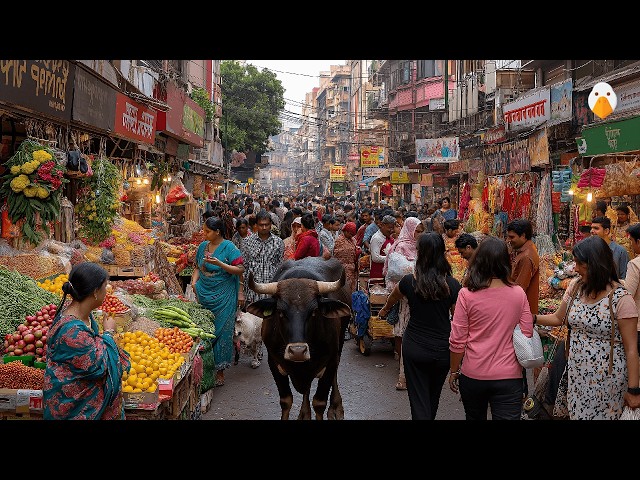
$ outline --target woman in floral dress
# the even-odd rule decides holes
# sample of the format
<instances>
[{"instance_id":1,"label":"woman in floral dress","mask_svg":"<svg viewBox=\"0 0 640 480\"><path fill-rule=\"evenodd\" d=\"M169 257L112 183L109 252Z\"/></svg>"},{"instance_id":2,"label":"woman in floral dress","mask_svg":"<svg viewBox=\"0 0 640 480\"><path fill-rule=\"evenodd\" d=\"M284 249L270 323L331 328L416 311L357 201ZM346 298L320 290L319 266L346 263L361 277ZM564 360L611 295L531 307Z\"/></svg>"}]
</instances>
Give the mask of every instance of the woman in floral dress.
<instances>
[{"instance_id":1,"label":"woman in floral dress","mask_svg":"<svg viewBox=\"0 0 640 480\"><path fill-rule=\"evenodd\" d=\"M637 327L638 313L634 300L625 288L619 284L611 250L605 241L597 236L591 236L577 243L572 251L580 277L574 279L568 287L558 310L552 314L534 316L534 323L550 326L561 326L568 306L570 306L567 319L570 330L569 354L565 374L561 380L556 401L556 409L562 404L557 400L565 398L569 419L597 419L612 420L619 419L625 404L633 408L640 407L639 364L637 345ZM613 357L611 360L611 345L612 327L614 331ZM610 300L615 319L611 319Z\"/></svg>"}]
</instances>

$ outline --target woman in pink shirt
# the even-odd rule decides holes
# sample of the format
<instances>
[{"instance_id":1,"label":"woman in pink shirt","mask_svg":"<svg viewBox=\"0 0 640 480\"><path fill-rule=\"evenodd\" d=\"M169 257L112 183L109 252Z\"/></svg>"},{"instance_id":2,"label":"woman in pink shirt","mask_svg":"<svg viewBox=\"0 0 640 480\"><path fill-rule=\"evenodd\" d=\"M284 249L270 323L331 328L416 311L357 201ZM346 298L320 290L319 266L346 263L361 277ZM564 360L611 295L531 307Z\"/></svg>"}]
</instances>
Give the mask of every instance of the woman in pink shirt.
<instances>
[{"instance_id":1,"label":"woman in pink shirt","mask_svg":"<svg viewBox=\"0 0 640 480\"><path fill-rule=\"evenodd\" d=\"M468 272L458 296L452 321L449 343L450 355L450 369L449 384L452 391L460 393L467 420L486 420L488 406L491 410L491 418L495 420L517 420L521 418L523 392L522 369L516 357L512 337L515 326L519 324L523 333L529 338L533 332L533 320L526 294L522 288L510 280L511 264L507 245L504 240L491 236L483 240L470 260Z\"/></svg>"}]
</instances>

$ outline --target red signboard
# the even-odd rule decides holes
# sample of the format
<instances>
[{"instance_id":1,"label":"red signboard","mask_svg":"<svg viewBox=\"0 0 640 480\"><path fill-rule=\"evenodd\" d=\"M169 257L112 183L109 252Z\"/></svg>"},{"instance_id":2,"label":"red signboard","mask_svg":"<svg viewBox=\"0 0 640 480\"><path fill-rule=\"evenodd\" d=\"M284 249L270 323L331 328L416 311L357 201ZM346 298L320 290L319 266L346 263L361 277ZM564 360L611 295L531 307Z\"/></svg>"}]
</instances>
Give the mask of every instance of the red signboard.
<instances>
[{"instance_id":1,"label":"red signboard","mask_svg":"<svg viewBox=\"0 0 640 480\"><path fill-rule=\"evenodd\" d=\"M169 111L165 112L158 112L158 131L165 133L193 146L200 147L204 146L204 124L205 120L204 109L188 96L186 92L180 89L170 81L166 88L166 103L171 107Z\"/></svg>"},{"instance_id":2,"label":"red signboard","mask_svg":"<svg viewBox=\"0 0 640 480\"><path fill-rule=\"evenodd\" d=\"M153 109L133 100L124 94L117 93L114 133L126 138L154 145L155 141L157 114L156 110Z\"/></svg>"}]
</instances>

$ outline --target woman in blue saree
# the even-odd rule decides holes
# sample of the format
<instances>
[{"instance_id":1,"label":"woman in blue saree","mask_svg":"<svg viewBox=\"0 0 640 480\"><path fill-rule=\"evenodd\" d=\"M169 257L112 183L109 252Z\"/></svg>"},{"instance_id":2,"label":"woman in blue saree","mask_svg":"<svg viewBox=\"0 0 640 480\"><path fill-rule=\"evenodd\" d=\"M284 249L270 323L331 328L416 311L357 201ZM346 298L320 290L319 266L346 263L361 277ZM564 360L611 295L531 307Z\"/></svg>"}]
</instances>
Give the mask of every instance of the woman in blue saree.
<instances>
[{"instance_id":1,"label":"woman in blue saree","mask_svg":"<svg viewBox=\"0 0 640 480\"><path fill-rule=\"evenodd\" d=\"M220 386L224 385L224 370L231 366L234 354L233 337L238 299L240 277L244 271L243 260L240 251L233 242L224 238L225 223L218 217L209 217L203 227L206 240L199 245L195 259L196 267L192 275L192 284L198 302L214 314L215 337L213 347L214 362L217 370L215 385Z\"/></svg>"},{"instance_id":2,"label":"woman in blue saree","mask_svg":"<svg viewBox=\"0 0 640 480\"><path fill-rule=\"evenodd\" d=\"M90 313L101 305L106 295L108 276L106 270L96 263L84 262L74 266L62 288L64 294L56 315L48 333L46 363L43 394L44 419L58 420L81 419L125 419L121 385L123 372L130 369L129 355L118 347L113 337L116 322L113 317L103 319L104 334L100 335L97 324ZM71 304L62 311L68 294L72 297Z\"/></svg>"}]
</instances>

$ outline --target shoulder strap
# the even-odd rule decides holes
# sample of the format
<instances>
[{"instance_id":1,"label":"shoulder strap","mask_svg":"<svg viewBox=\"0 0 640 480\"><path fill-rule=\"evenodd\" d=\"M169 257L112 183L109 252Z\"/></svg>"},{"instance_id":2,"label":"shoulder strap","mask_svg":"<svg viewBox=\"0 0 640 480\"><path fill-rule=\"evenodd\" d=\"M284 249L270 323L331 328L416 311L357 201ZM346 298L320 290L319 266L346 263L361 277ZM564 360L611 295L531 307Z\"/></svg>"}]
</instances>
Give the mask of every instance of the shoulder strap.
<instances>
[{"instance_id":1,"label":"shoulder strap","mask_svg":"<svg viewBox=\"0 0 640 480\"><path fill-rule=\"evenodd\" d=\"M608 370L608 374L611 375L613 367L614 346L615 342L615 331L617 322L613 308L613 296L617 288L622 285L618 284L615 284L608 294L608 297L610 316L612 324L611 328L610 347L609 365Z\"/></svg>"},{"instance_id":2,"label":"shoulder strap","mask_svg":"<svg viewBox=\"0 0 640 480\"><path fill-rule=\"evenodd\" d=\"M565 339L565 359L568 359L569 354L570 338L570 331L568 323L568 317L570 309L575 299L579 294L581 284L581 280L578 280L575 285L574 289L571 293L570 299L567 305L562 325L567 327L567 333ZM557 347L557 343L560 337L557 337L553 350L554 354Z\"/></svg>"}]
</instances>

